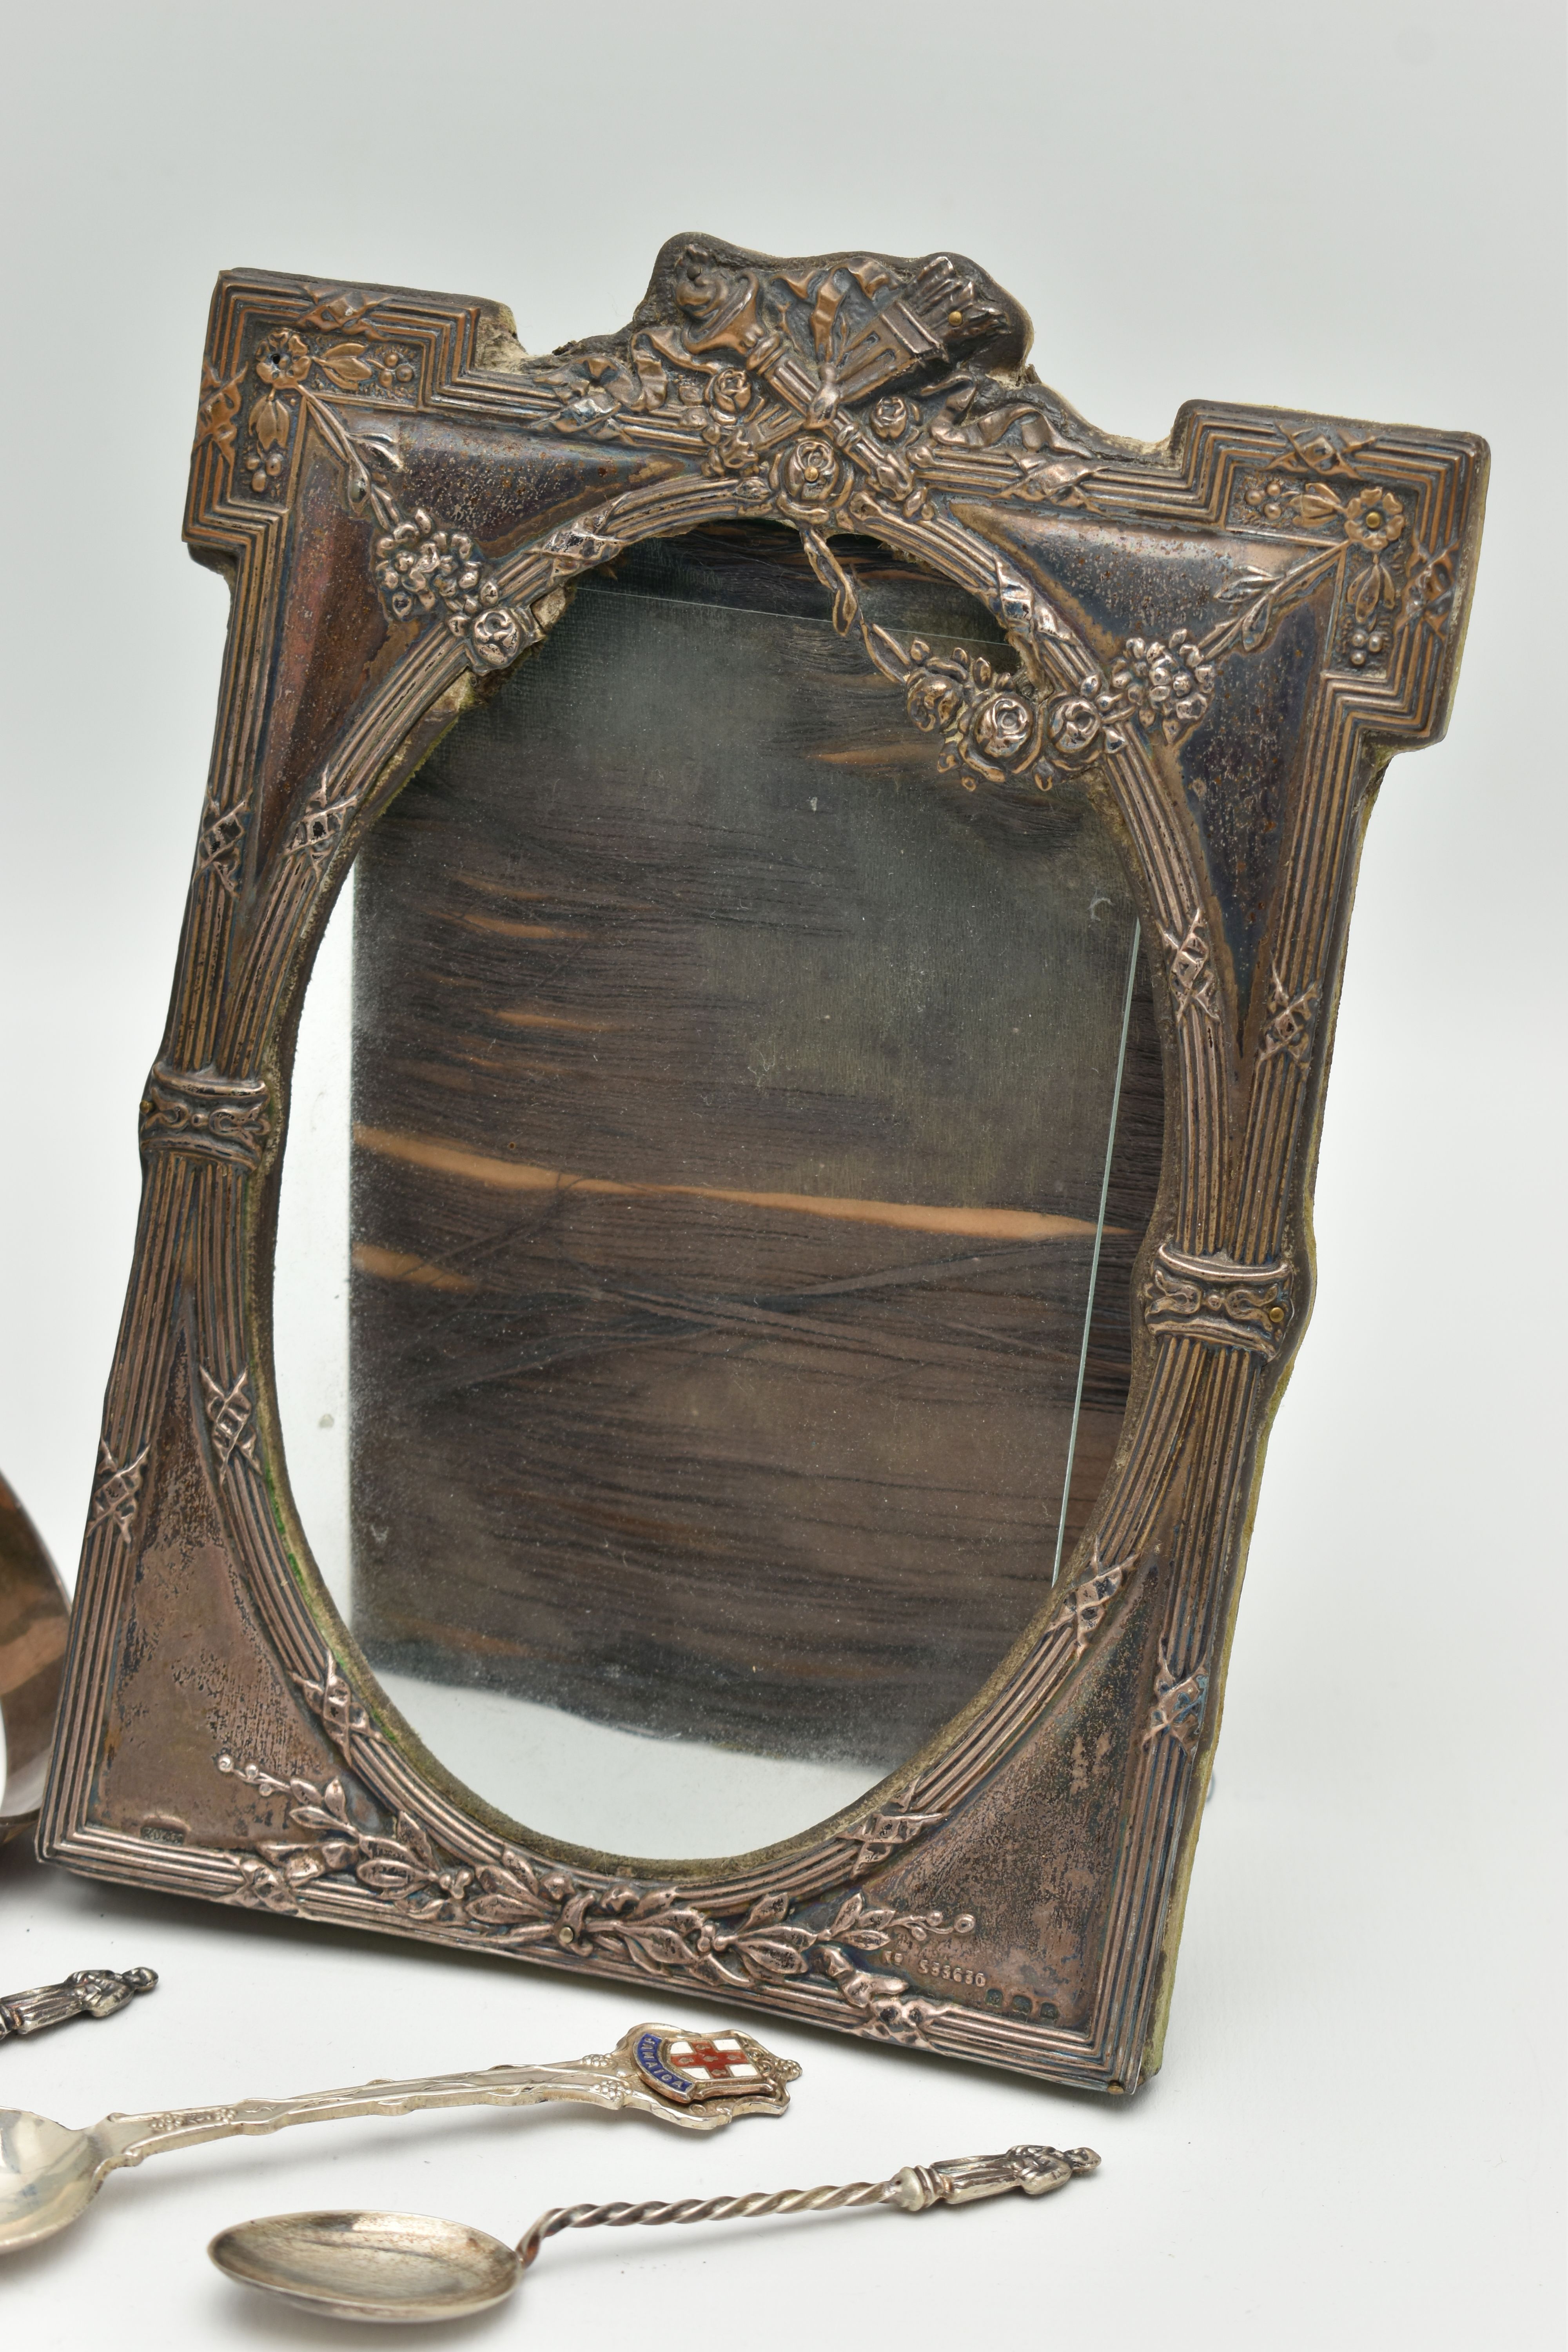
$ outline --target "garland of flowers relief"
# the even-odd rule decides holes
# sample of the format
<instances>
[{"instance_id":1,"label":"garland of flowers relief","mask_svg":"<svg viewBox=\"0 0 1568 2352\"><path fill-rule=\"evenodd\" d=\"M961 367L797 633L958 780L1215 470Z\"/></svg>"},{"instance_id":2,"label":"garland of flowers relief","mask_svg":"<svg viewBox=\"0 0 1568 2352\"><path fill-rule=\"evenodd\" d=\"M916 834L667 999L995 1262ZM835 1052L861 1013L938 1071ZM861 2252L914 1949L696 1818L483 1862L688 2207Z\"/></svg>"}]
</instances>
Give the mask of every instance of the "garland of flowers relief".
<instances>
[{"instance_id":1,"label":"garland of flowers relief","mask_svg":"<svg viewBox=\"0 0 1568 2352\"><path fill-rule=\"evenodd\" d=\"M693 245L673 279L673 319L634 331L625 346L521 362L510 378L524 425L684 455L705 478L729 480L742 509L791 524L830 596L838 632L858 631L872 663L903 691L912 722L942 742L939 767L969 790L1014 779L1048 789L1055 777L1122 748L1131 731L1175 747L1208 713L1224 661L1261 648L1281 617L1333 570L1343 573L1342 657L1353 671L1381 666L1404 629L1443 629L1453 593L1453 551L1419 543L1402 499L1377 478L1375 442L1279 432L1280 451L1267 468L1238 478L1233 527L1324 541L1279 571L1253 562L1215 595L1226 611L1211 625L1128 635L1114 661L1098 667L1015 572L996 562L993 606L1007 629L1016 660L896 638L867 620L858 585L830 543L836 535L869 532L900 541L900 526L924 522L966 541L970 535L931 500L984 464L988 496L1089 509L1112 460L1079 442L1037 387L1009 388L959 364L931 384L934 366L1001 322L987 285L942 255L904 278L873 258L773 274L723 264ZM347 498L376 525L371 567L390 620L438 619L479 670L504 668L545 630L531 606L512 604L475 540L394 495L402 459L390 438L344 421L335 396L413 403L419 374L411 352L368 324L378 302L340 292L315 296L293 321L268 331L246 368L205 383L197 430L262 499L280 494L290 440L308 415L343 468ZM584 553L557 548L552 579L616 551L612 507L591 518Z\"/></svg>"},{"instance_id":2,"label":"garland of flowers relief","mask_svg":"<svg viewBox=\"0 0 1568 2352\"><path fill-rule=\"evenodd\" d=\"M350 504L365 511L378 528L373 549L373 574L391 620L437 615L479 670L503 668L542 633L505 604L494 574L470 534L444 528L421 506L407 514L385 482L403 467L401 455L386 436L351 428L333 405L327 389L350 395L374 388L382 398L413 400L418 373L412 355L398 344L352 337L331 341L301 331L355 324L377 305L342 295L321 298L292 324L265 335L250 370L259 388L246 416L246 445L238 443L246 370L222 383L207 369L198 412L197 447L210 440L230 465L246 475L253 495L264 499L281 492L288 452L300 418L308 415L342 467Z\"/></svg>"},{"instance_id":3,"label":"garland of flowers relief","mask_svg":"<svg viewBox=\"0 0 1568 2352\"><path fill-rule=\"evenodd\" d=\"M868 1954L974 1935L974 1917L877 1906L858 1888L842 1896L826 1918L813 1921L787 1891L763 1894L731 1923L684 1899L679 1890L591 1880L503 1844L493 1862L466 1863L440 1850L425 1826L405 1809L388 1832L359 1818L342 1775L319 1782L280 1778L225 1750L216 1764L266 1798L286 1798L284 1837L258 1839L254 1851L236 1854L241 1878L230 1900L274 1911L295 1914L319 1886L366 1894L392 1922L466 1931L497 1950L553 1947L556 1957L595 1958L739 1992L796 1982L857 2014L861 2031L879 2038L916 2042L942 2005L917 1995L904 1978L865 1965ZM300 1687L345 1758L355 1742L374 1746L382 1739L328 1653L320 1681L300 1679Z\"/></svg>"},{"instance_id":4,"label":"garland of flowers relief","mask_svg":"<svg viewBox=\"0 0 1568 2352\"><path fill-rule=\"evenodd\" d=\"M280 1777L225 1749L216 1765L267 1799L285 1799L284 1833L234 1854L240 1876L231 1899L246 1906L294 1914L319 1891L367 1895L393 1924L448 1928L505 1951L552 1947L559 1955L599 1958L738 1991L791 1984L855 2012L859 2031L879 2038L918 2041L941 2008L876 1958L894 1951L906 1966L910 1952L973 1937L974 1916L879 1904L854 1884L819 1906L778 1888L730 1913L694 1905L678 1890L590 1878L503 1844L490 1861L464 1860L446 1851L405 1805L389 1831L360 1816L344 1774L319 1781ZM1037 1706L1086 1654L1138 1562L1134 1556L1106 1564L1095 1542L1089 1576L1066 1594L1046 1625L1037 1661ZM836 1833L832 1843L843 1850L844 1879L853 1882L945 1820L951 1801L936 1810L918 1809L918 1782L901 1801ZM300 1691L351 1770L365 1753L392 1752L327 1651L319 1678L296 1677ZM984 1972L943 1959L932 1972L987 1990Z\"/></svg>"}]
</instances>

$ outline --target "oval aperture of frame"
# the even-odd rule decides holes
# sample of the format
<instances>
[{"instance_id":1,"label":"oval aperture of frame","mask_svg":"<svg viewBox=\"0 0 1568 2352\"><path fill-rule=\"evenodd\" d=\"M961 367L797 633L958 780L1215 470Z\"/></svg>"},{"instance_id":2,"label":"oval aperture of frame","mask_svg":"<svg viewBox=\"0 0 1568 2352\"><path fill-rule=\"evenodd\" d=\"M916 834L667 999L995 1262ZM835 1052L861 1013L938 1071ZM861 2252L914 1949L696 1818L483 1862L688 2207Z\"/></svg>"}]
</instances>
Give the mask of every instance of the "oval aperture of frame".
<instances>
[{"instance_id":1,"label":"oval aperture of frame","mask_svg":"<svg viewBox=\"0 0 1568 2352\"><path fill-rule=\"evenodd\" d=\"M924 698L911 698L842 635L794 532L741 522L639 546L585 580L549 641L453 730L368 834L319 953L300 1026L274 1276L274 1372L292 1489L323 1580L395 1707L455 1780L538 1837L626 1858L732 1855L796 1836L864 1797L963 1709L1049 1600L1110 1465L1130 1388L1131 1270L1158 1186L1163 1108L1158 1051L1131 893L1110 829L1082 783L942 762L944 688L1000 681L994 726L1005 751L1010 650L980 604L872 542L837 541L873 626L929 653Z\"/></svg>"}]
</instances>

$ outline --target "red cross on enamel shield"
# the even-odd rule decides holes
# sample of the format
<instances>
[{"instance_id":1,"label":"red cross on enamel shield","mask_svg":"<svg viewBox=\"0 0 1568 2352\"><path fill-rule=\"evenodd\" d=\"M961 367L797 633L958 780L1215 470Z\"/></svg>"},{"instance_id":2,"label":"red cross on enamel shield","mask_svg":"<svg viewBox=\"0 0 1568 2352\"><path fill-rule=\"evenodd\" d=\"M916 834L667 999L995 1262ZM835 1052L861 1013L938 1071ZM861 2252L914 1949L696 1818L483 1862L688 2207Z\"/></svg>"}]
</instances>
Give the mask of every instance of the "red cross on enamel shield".
<instances>
[{"instance_id":1,"label":"red cross on enamel shield","mask_svg":"<svg viewBox=\"0 0 1568 2352\"><path fill-rule=\"evenodd\" d=\"M638 2034L634 2050L635 2060L644 2077L676 2103L688 2104L724 2094L738 2095L767 2093L777 2088L768 2076L766 2055L745 2037L731 2033L683 2034L647 2029Z\"/></svg>"},{"instance_id":2,"label":"red cross on enamel shield","mask_svg":"<svg viewBox=\"0 0 1568 2352\"><path fill-rule=\"evenodd\" d=\"M673 2038L665 2045L668 2063L681 2075L699 2084L754 2084L760 2079L758 2070L752 2062L741 2039L731 2034L712 2037Z\"/></svg>"}]
</instances>

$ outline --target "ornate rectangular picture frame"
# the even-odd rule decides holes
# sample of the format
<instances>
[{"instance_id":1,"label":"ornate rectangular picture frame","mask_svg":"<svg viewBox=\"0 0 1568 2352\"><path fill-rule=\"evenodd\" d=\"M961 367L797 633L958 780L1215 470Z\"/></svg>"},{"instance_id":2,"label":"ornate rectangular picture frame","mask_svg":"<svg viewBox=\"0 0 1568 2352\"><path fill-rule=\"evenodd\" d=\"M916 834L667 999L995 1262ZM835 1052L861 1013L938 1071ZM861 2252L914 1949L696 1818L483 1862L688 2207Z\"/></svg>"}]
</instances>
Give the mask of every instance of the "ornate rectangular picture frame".
<instances>
[{"instance_id":1,"label":"ornate rectangular picture frame","mask_svg":"<svg viewBox=\"0 0 1568 2352\"><path fill-rule=\"evenodd\" d=\"M977 266L956 256L766 258L694 235L668 242L630 326L533 359L495 303L240 270L218 281L205 350L184 532L233 597L216 734L167 1031L141 1107L144 1188L129 1298L110 1380L39 1851L47 1860L121 1882L677 1990L1102 2092L1132 2090L1158 2065L1266 1435L1310 1306L1310 1191L1362 828L1387 759L1442 735L1455 683L1480 530L1488 453L1474 436L1258 408L1193 403L1157 447L1100 434L1034 376L1022 309ZM1023 1638L972 1703L864 1803L781 1845L721 1864L646 1864L552 1843L459 1786L397 1716L327 1594L292 1500L271 1371L270 1279L294 1035L317 942L360 843L447 729L560 623L576 582L640 542L751 520L794 531L844 635L900 693L931 747L932 791L1084 788L1117 836L1149 951L1166 1103L1159 1199L1132 1283L1132 1383L1119 1447L1081 1539ZM1005 636L1010 669L900 642L870 623L846 542L868 539L966 593Z\"/></svg>"}]
</instances>

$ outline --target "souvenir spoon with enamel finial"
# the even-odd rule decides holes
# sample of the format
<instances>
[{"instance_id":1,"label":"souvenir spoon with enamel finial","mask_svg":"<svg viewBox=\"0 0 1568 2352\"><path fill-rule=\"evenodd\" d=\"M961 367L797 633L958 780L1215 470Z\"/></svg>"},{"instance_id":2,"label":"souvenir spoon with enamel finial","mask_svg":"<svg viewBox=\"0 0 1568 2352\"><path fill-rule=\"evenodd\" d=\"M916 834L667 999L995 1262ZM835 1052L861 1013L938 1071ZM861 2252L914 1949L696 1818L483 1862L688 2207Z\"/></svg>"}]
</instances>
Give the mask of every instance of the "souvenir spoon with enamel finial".
<instances>
[{"instance_id":1,"label":"souvenir spoon with enamel finial","mask_svg":"<svg viewBox=\"0 0 1568 2352\"><path fill-rule=\"evenodd\" d=\"M0 2109L0 2254L35 2244L78 2219L111 2169L138 2164L149 2156L237 2135L267 2135L289 2125L464 2105L519 2106L552 2101L575 2102L611 2112L638 2112L689 2130L710 2132L744 2116L782 2116L800 2068L742 2033L683 2033L674 2028L641 2024L630 2030L611 2052L571 2061L399 2081L386 2080L278 2100L106 2117L93 2126L76 2131L25 2111Z\"/></svg>"},{"instance_id":2,"label":"souvenir spoon with enamel finial","mask_svg":"<svg viewBox=\"0 0 1568 2352\"><path fill-rule=\"evenodd\" d=\"M930 2166L907 2167L883 2181L659 2202L578 2204L544 2211L514 2248L477 2228L426 2216L375 2211L321 2211L273 2216L221 2231L208 2245L209 2257L228 2277L319 2315L378 2323L419 2323L476 2315L506 2299L549 2238L567 2229L720 2221L880 2206L913 2212L988 2198L1016 2188L1033 2198L1047 2193L1100 2162L1093 2149L1020 2145L995 2156L942 2160Z\"/></svg>"}]
</instances>

